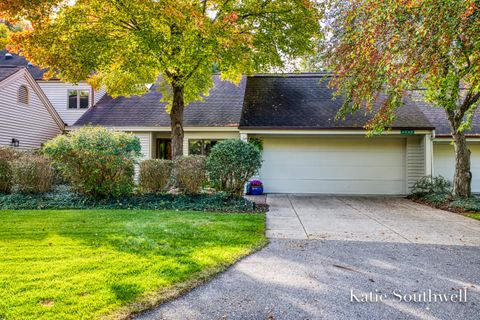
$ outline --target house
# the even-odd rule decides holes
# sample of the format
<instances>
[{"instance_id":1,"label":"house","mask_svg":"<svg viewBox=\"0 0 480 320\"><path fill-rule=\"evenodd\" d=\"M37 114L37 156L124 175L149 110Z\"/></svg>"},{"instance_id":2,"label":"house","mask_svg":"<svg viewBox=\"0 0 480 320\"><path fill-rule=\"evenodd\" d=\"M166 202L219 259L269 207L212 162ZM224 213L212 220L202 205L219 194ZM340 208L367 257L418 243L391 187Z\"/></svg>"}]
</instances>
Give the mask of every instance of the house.
<instances>
[{"instance_id":1,"label":"house","mask_svg":"<svg viewBox=\"0 0 480 320\"><path fill-rule=\"evenodd\" d=\"M290 193L377 194L407 194L414 183L425 175L442 175L449 179L453 178L454 156L449 124L442 109L434 108L424 102L418 90L406 98L405 105L397 111L397 118L387 133L369 139L365 135L364 125L373 117L360 112L347 116L345 120L335 120L335 116L342 103L341 99L332 100L333 90L327 87L328 74L306 74L257 75L243 78L238 85L220 80L219 75L214 75L215 86L203 102L194 102L185 109L183 154L207 154L215 143L224 139L256 137L262 139L264 164L259 174L265 185L265 192ZM30 76L24 76L34 82L53 107L56 121L60 117L66 125L65 129L70 130L86 125L98 125L133 133L139 137L142 145L143 159L158 158L171 158L170 120L155 84L147 93L141 96L111 98L103 90L95 91L85 82L75 84L65 83L57 79L43 80L46 70L35 67L22 57L0 51L0 66L7 69L24 68ZM480 192L480 110L473 119L473 127L467 134L472 156L473 192ZM4 113L4 119L0 120L0 126L8 128L0 137L3 145L11 143L16 126L11 119L15 118ZM38 141L30 145L36 146L47 140L52 135L38 135ZM10 90L8 100L17 99L17 92ZM49 122L42 119L34 124L41 127ZM19 108L14 104L8 108L11 112ZM29 130L18 130L25 133Z\"/></svg>"},{"instance_id":2,"label":"house","mask_svg":"<svg viewBox=\"0 0 480 320\"><path fill-rule=\"evenodd\" d=\"M75 84L63 82L56 78L45 80L44 75L48 69L42 69L29 63L25 58L16 54L12 54L5 50L0 50L0 66L10 66L25 67L38 85L43 91L58 114L66 125L72 125L91 107L100 100L101 97L105 94L104 90L95 91L87 82L82 82Z\"/></svg>"},{"instance_id":3,"label":"house","mask_svg":"<svg viewBox=\"0 0 480 320\"><path fill-rule=\"evenodd\" d=\"M347 116L345 120L335 120L335 116L342 103L341 99L332 100L333 92L327 85L329 78L321 74L292 74L288 75L259 75L243 78L238 86L221 80L218 75L214 76L215 86L203 102L192 103L185 110L183 154L207 154L215 143L224 139L258 137L263 141L263 165L258 177L264 182L266 192L277 193L377 194L392 195L407 194L411 186L424 175L441 175L453 179L454 157L448 122L441 109L431 107L424 103L417 91L407 98L404 106L398 110L396 120L384 135L366 138L364 126L372 117L361 112ZM143 96L113 98L106 95L80 117L70 129L86 125L99 125L118 130L132 132L140 138L144 159L155 158L170 158L170 123L164 102L160 102L161 95L154 86ZM473 127L467 134L472 156L473 192L480 192L480 111L474 116Z\"/></svg>"},{"instance_id":4,"label":"house","mask_svg":"<svg viewBox=\"0 0 480 320\"><path fill-rule=\"evenodd\" d=\"M63 132L66 126L40 87L25 67L7 66L0 66L0 67L0 146L13 146L23 150L39 148L45 142Z\"/></svg>"}]
</instances>

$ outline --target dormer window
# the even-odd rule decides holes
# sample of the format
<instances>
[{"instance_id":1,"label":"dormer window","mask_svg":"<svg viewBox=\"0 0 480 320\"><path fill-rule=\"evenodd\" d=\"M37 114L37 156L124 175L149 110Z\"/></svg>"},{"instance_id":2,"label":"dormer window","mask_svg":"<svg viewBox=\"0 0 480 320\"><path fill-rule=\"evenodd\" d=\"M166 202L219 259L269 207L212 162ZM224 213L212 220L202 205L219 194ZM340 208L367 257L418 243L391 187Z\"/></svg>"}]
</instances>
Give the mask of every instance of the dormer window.
<instances>
[{"instance_id":1,"label":"dormer window","mask_svg":"<svg viewBox=\"0 0 480 320\"><path fill-rule=\"evenodd\" d=\"M90 99L89 100L90 91L88 90L68 90L68 109L86 109L89 107L89 103Z\"/></svg>"},{"instance_id":2,"label":"dormer window","mask_svg":"<svg viewBox=\"0 0 480 320\"><path fill-rule=\"evenodd\" d=\"M27 86L23 85L21 85L18 90L18 103L25 105L28 105L29 101L29 94Z\"/></svg>"}]
</instances>

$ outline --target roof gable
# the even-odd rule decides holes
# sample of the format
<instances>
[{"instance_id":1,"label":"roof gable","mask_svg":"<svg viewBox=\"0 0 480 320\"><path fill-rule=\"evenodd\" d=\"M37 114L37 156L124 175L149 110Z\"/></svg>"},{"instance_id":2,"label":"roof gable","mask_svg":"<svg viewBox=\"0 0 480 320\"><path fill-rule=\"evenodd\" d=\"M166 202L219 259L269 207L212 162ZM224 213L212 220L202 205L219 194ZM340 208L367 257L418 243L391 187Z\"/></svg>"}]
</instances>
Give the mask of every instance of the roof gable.
<instances>
[{"instance_id":1,"label":"roof gable","mask_svg":"<svg viewBox=\"0 0 480 320\"><path fill-rule=\"evenodd\" d=\"M35 94L38 98L41 103L57 125L60 130L65 130L65 125L53 106L52 106L50 102L43 91L38 84L33 78L26 68L22 67L14 67L8 68L4 67L0 67L0 90L6 86L8 86L12 84L16 84L24 82L28 83L29 88L33 89L33 94ZM10 71L10 74L2 79L2 74L7 74L2 72L2 70L6 70ZM4 97L11 97L12 92L8 93L3 92ZM16 96L13 100L17 101ZM16 91L13 93L16 94Z\"/></svg>"}]
</instances>

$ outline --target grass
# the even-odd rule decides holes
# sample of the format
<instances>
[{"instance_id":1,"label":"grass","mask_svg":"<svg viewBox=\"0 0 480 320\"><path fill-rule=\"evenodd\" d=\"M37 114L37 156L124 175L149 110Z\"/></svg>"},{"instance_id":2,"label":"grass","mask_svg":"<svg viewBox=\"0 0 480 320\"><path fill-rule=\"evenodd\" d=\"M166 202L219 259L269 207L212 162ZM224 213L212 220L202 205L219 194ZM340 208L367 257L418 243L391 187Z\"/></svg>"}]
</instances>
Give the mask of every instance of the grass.
<instances>
[{"instance_id":1,"label":"grass","mask_svg":"<svg viewBox=\"0 0 480 320\"><path fill-rule=\"evenodd\" d=\"M63 319L122 318L178 295L223 270L240 258L258 249L266 243L264 234L265 216L257 214L228 214L168 211L124 210L87 210L41 211L32 210L28 211L0 211L0 319Z\"/></svg>"},{"instance_id":2,"label":"grass","mask_svg":"<svg viewBox=\"0 0 480 320\"><path fill-rule=\"evenodd\" d=\"M469 215L469 217L479 220L480 220L480 212L476 213L474 213Z\"/></svg>"}]
</instances>

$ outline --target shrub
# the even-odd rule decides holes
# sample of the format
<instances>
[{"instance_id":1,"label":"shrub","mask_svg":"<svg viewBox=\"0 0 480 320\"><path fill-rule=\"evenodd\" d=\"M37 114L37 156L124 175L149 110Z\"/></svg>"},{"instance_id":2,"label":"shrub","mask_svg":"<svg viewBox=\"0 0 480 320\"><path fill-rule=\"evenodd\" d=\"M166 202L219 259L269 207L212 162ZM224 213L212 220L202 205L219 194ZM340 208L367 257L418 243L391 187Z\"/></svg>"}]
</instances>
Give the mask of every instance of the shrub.
<instances>
[{"instance_id":1,"label":"shrub","mask_svg":"<svg viewBox=\"0 0 480 320\"><path fill-rule=\"evenodd\" d=\"M262 162L261 151L256 147L246 142L239 140L224 140L213 147L210 154L207 159L207 171L210 179L214 187L219 190L224 191L230 194L241 196L243 193L245 183L260 169Z\"/></svg>"},{"instance_id":2,"label":"shrub","mask_svg":"<svg viewBox=\"0 0 480 320\"><path fill-rule=\"evenodd\" d=\"M412 186L411 195L415 197L420 198L424 197L428 195L432 195L438 197L446 196L451 194L452 190L452 183L443 177L441 176L431 177L433 176L425 176L419 180Z\"/></svg>"},{"instance_id":3,"label":"shrub","mask_svg":"<svg viewBox=\"0 0 480 320\"><path fill-rule=\"evenodd\" d=\"M193 194L198 193L203 185L205 184L206 178L205 162L206 160L204 156L186 156L175 159L175 174L174 172L177 187L183 192L189 194Z\"/></svg>"},{"instance_id":4,"label":"shrub","mask_svg":"<svg viewBox=\"0 0 480 320\"><path fill-rule=\"evenodd\" d=\"M49 159L43 156L37 155L28 155L26 154L12 162L12 178L13 190L18 193L25 193L29 194L36 193L45 193L51 190L53 179L53 171Z\"/></svg>"},{"instance_id":5,"label":"shrub","mask_svg":"<svg viewBox=\"0 0 480 320\"><path fill-rule=\"evenodd\" d=\"M111 196L117 197L131 193L134 187L134 163L140 155L141 148L139 139L131 134L106 129L99 127L85 127L78 130L73 131L66 135L59 136L46 143L43 150L52 160L54 165L72 186L77 191L86 195L106 197Z\"/></svg>"},{"instance_id":6,"label":"shrub","mask_svg":"<svg viewBox=\"0 0 480 320\"><path fill-rule=\"evenodd\" d=\"M249 137L248 140L249 143L255 146L261 151L263 151L263 142L260 138L256 137Z\"/></svg>"},{"instance_id":7,"label":"shrub","mask_svg":"<svg viewBox=\"0 0 480 320\"><path fill-rule=\"evenodd\" d=\"M158 193L166 191L171 178L172 170L173 165L171 160L166 160L155 159L151 160L145 160L140 163L140 168L139 183L138 188L139 192L144 194L153 193Z\"/></svg>"},{"instance_id":8,"label":"shrub","mask_svg":"<svg viewBox=\"0 0 480 320\"><path fill-rule=\"evenodd\" d=\"M21 153L11 148L3 147L0 150L0 193L10 193L12 186L12 174L11 161L20 158Z\"/></svg>"}]
</instances>

